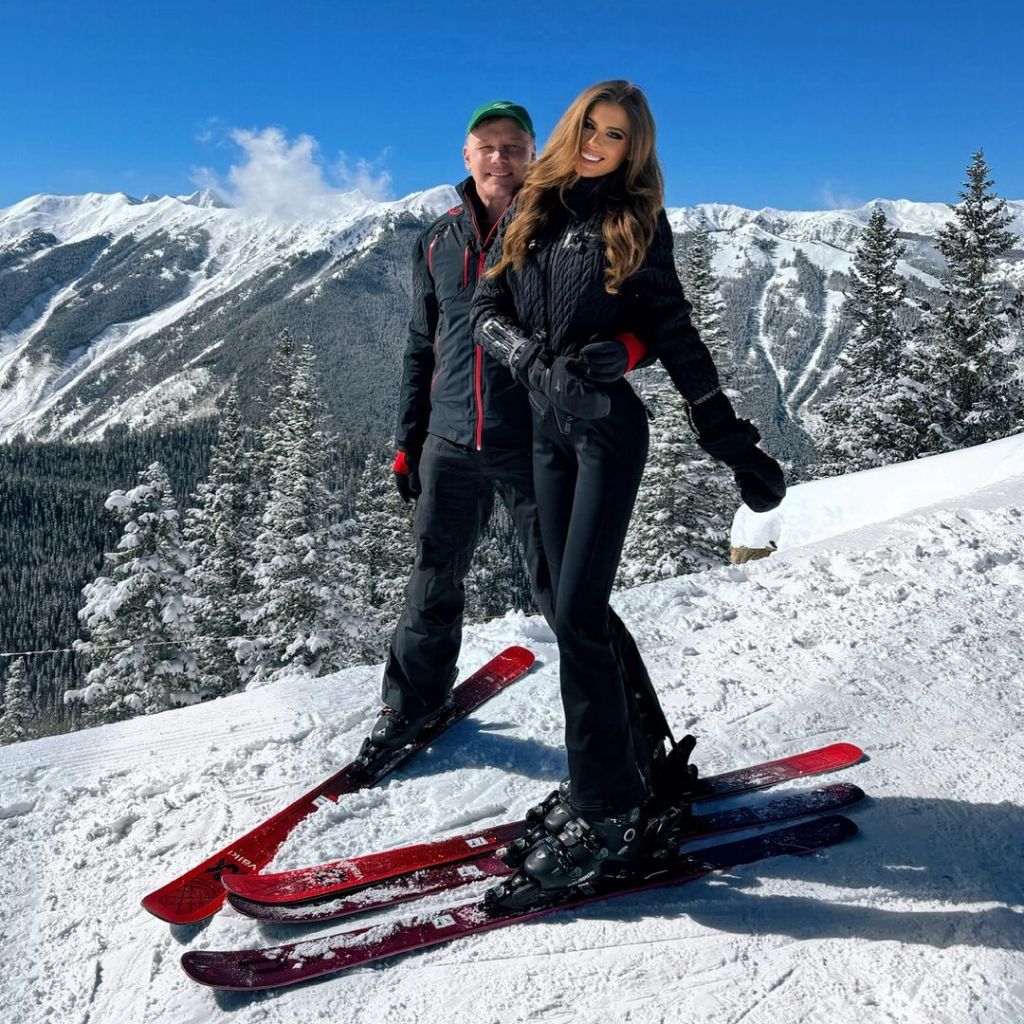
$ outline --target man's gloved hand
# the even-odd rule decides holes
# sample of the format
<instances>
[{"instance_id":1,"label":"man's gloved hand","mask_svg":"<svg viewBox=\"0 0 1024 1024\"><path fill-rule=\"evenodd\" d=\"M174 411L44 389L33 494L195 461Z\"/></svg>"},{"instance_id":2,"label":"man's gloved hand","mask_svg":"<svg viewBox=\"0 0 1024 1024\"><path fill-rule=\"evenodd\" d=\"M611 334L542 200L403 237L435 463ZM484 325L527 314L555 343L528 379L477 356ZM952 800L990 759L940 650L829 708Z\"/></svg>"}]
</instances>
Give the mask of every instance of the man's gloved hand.
<instances>
[{"instance_id":1,"label":"man's gloved hand","mask_svg":"<svg viewBox=\"0 0 1024 1024\"><path fill-rule=\"evenodd\" d=\"M744 503L755 512L766 512L777 507L787 493L783 471L777 462L756 446L761 436L751 421L736 418L728 399L719 392L708 399L687 407L701 449L731 468Z\"/></svg>"},{"instance_id":2,"label":"man's gloved hand","mask_svg":"<svg viewBox=\"0 0 1024 1024\"><path fill-rule=\"evenodd\" d=\"M418 473L418 456L398 449L392 467L397 489L403 501L407 503L418 498L421 492L421 488Z\"/></svg>"},{"instance_id":3,"label":"man's gloved hand","mask_svg":"<svg viewBox=\"0 0 1024 1024\"><path fill-rule=\"evenodd\" d=\"M622 334L613 339L594 340L584 346L580 354L581 368L585 378L598 383L613 383L634 367L646 355L646 346L632 334Z\"/></svg>"}]
</instances>

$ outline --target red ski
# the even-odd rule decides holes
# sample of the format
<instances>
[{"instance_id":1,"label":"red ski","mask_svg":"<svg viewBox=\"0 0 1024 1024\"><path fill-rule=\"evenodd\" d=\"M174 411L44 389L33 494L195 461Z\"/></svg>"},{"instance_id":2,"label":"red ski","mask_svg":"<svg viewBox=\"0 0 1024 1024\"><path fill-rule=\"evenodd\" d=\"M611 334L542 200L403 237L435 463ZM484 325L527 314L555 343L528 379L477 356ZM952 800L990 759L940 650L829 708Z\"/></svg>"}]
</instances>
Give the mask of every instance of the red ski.
<instances>
[{"instance_id":1,"label":"red ski","mask_svg":"<svg viewBox=\"0 0 1024 1024\"><path fill-rule=\"evenodd\" d=\"M297 904L259 903L228 893L228 903L244 915L275 923L312 923L337 919L378 910L479 881L505 877L514 871L501 860L500 850L472 860L430 867L349 892ZM681 845L739 831L764 827L803 817L837 811L863 799L864 792L851 783L837 783L823 788L788 794L762 804L729 809L691 818Z\"/></svg>"},{"instance_id":2,"label":"red ski","mask_svg":"<svg viewBox=\"0 0 1024 1024\"><path fill-rule=\"evenodd\" d=\"M528 827L523 820L445 839L284 872L263 874L225 874L220 881L230 893L251 902L293 904L356 890L423 869L472 860L489 854L526 834ZM765 788L794 779L842 769L857 763L864 756L861 749L849 743L837 743L822 748L701 779L704 789L699 800L709 800Z\"/></svg>"},{"instance_id":3,"label":"red ski","mask_svg":"<svg viewBox=\"0 0 1024 1024\"><path fill-rule=\"evenodd\" d=\"M143 899L142 906L160 919L177 924L197 922L214 914L224 902L226 893L221 881L226 876L256 872L268 863L297 824L324 806L335 802L341 795L374 785L453 725L527 672L533 663L534 655L523 647L509 647L454 689L451 704L444 716L415 742L398 751L381 752L371 759L359 758L218 853Z\"/></svg>"},{"instance_id":4,"label":"red ski","mask_svg":"<svg viewBox=\"0 0 1024 1024\"><path fill-rule=\"evenodd\" d=\"M222 989L251 990L280 987L335 973L416 950L604 899L695 880L713 872L775 856L810 853L854 837L857 825L843 816L833 815L734 842L702 849L639 881L611 885L587 895L572 893L563 902L527 910L489 910L481 900L455 905L436 913L272 948L241 951L190 951L181 956L184 972L199 983Z\"/></svg>"}]
</instances>

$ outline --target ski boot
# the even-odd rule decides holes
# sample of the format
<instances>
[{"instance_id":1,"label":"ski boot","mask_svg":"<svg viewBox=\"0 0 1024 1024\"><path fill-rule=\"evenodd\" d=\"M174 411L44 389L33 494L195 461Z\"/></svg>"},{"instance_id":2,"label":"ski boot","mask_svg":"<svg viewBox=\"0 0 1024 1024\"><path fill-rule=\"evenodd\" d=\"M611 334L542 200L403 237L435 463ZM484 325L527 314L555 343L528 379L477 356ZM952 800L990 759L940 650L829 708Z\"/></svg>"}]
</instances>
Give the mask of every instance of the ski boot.
<instances>
[{"instance_id":1,"label":"ski boot","mask_svg":"<svg viewBox=\"0 0 1024 1024\"><path fill-rule=\"evenodd\" d=\"M687 735L667 752L661 744L655 747L657 754L652 761L649 771L650 798L645 807L648 816L653 818L662 814L671 807L688 808L692 801L699 798L701 790L697 767L688 761L697 740L691 735ZM513 868L520 867L535 844L547 835L558 835L569 820L575 816L570 807L569 779L565 778L544 800L527 811L525 819L530 828L527 834L511 842L500 855L506 865Z\"/></svg>"},{"instance_id":2,"label":"ski boot","mask_svg":"<svg viewBox=\"0 0 1024 1024\"><path fill-rule=\"evenodd\" d=\"M379 715L370 732L369 742L378 748L391 751L400 749L411 743L430 725L436 722L445 709L443 708L417 716L403 714L386 705L381 708Z\"/></svg>"},{"instance_id":3,"label":"ski boot","mask_svg":"<svg viewBox=\"0 0 1024 1024\"><path fill-rule=\"evenodd\" d=\"M638 807L618 816L601 818L577 815L567 820L558 835L545 835L528 851L515 875L485 893L484 904L491 911L520 910L568 902L576 895L591 895L604 885L645 876L649 870L651 855L647 834L648 825L642 808Z\"/></svg>"},{"instance_id":4,"label":"ski boot","mask_svg":"<svg viewBox=\"0 0 1024 1024\"><path fill-rule=\"evenodd\" d=\"M557 835L573 816L573 812L569 807L569 779L567 778L541 802L528 810L525 815L525 820L529 827L527 834L511 842L501 853L501 858L506 865L513 868L519 867L535 844L541 839L550 835Z\"/></svg>"}]
</instances>

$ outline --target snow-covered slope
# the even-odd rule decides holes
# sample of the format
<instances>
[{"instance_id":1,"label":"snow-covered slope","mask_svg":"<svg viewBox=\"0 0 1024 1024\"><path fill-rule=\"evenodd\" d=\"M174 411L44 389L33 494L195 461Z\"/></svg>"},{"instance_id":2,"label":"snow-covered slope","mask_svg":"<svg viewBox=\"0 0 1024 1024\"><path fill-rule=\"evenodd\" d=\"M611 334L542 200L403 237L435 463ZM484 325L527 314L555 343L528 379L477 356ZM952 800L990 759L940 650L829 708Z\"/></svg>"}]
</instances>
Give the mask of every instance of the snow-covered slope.
<instances>
[{"instance_id":1,"label":"snow-covered slope","mask_svg":"<svg viewBox=\"0 0 1024 1024\"><path fill-rule=\"evenodd\" d=\"M183 950L280 943L292 935L223 911L204 927L171 930L138 907L140 897L214 851L350 759L373 719L380 667L354 668L314 682L284 682L258 691L145 719L0 749L0 928L5 956L0 999L8 1024L186 1024L329 1021L410 1024L603 1021L771 1024L818 1020L838 1024L1016 1024L1024 1018L1023 771L1024 472L1005 450L990 448L847 478L847 498L861 510L851 532L829 515L811 545L789 547L767 560L652 584L616 595L616 607L636 633L672 723L699 736L697 761L709 772L838 740L858 741L869 759L841 776L862 785L871 799L852 811L862 830L856 841L812 857L770 860L684 887L624 898L488 934L324 982L255 997L219 997L188 982L176 964ZM467 671L505 643L524 642L538 653L539 668L384 784L319 813L296 832L278 856L278 866L294 866L494 822L519 813L564 773L556 646L540 619L512 615L468 630L461 664ZM829 506L833 482L798 489L800 521ZM968 485L936 502L918 478L922 465ZM977 461L1005 467L973 490ZM880 491L903 496L895 505L864 514ZM1002 446L1024 449L1022 436Z\"/></svg>"},{"instance_id":2,"label":"snow-covered slope","mask_svg":"<svg viewBox=\"0 0 1024 1024\"><path fill-rule=\"evenodd\" d=\"M11 261L9 270L0 260L0 288L7 288L8 298L0 297L0 438L16 434L96 436L110 423L119 421L142 426L198 410L220 390L218 382L196 365L223 341L223 316L229 297L244 303L247 287L257 291L264 281L316 253L323 254L321 271L374 247L401 216L427 220L453 205L454 189L442 186L392 202L374 202L357 191L329 195L305 203L300 216L290 210L253 210L225 207L209 192L183 197L164 196L141 201L125 195L33 196L0 212L0 254ZM152 381L143 375L112 403L89 398L89 389L112 373L129 379L141 369L131 361L149 356L147 343L197 316L210 336L206 349L190 349ZM295 282L313 296L319 275L304 269ZM132 292L130 300L119 305L110 296L119 290ZM150 284L155 274L168 283L158 292ZM107 404L101 415L89 416L98 404ZM183 261L180 247L198 254ZM271 291L265 302L280 298ZM159 393L145 395L153 384Z\"/></svg>"}]
</instances>

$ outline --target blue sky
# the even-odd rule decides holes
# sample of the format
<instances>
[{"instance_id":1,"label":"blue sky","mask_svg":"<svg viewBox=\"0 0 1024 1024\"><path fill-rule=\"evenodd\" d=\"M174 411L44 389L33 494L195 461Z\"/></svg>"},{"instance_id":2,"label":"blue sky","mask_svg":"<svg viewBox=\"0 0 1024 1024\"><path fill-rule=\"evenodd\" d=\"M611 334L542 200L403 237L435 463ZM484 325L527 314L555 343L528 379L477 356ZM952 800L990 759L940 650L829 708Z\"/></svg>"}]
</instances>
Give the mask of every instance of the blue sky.
<instances>
[{"instance_id":1,"label":"blue sky","mask_svg":"<svg viewBox=\"0 0 1024 1024\"><path fill-rule=\"evenodd\" d=\"M686 2L501 3L313 2L109 2L36 0L9 5L4 13L5 56L0 97L0 207L37 192L188 192L209 181L231 188L231 171L261 160L259 173L311 173L333 188L359 183L383 196L398 196L463 176L460 149L468 111L490 98L509 97L530 107L541 142L571 99L587 85L608 77L629 77L646 89L656 116L669 206L721 201L756 208L816 209L860 204L876 197L952 201L973 151L983 147L1001 195L1024 199L1024 3L1005 1L911 3L745 0Z\"/></svg>"}]
</instances>

